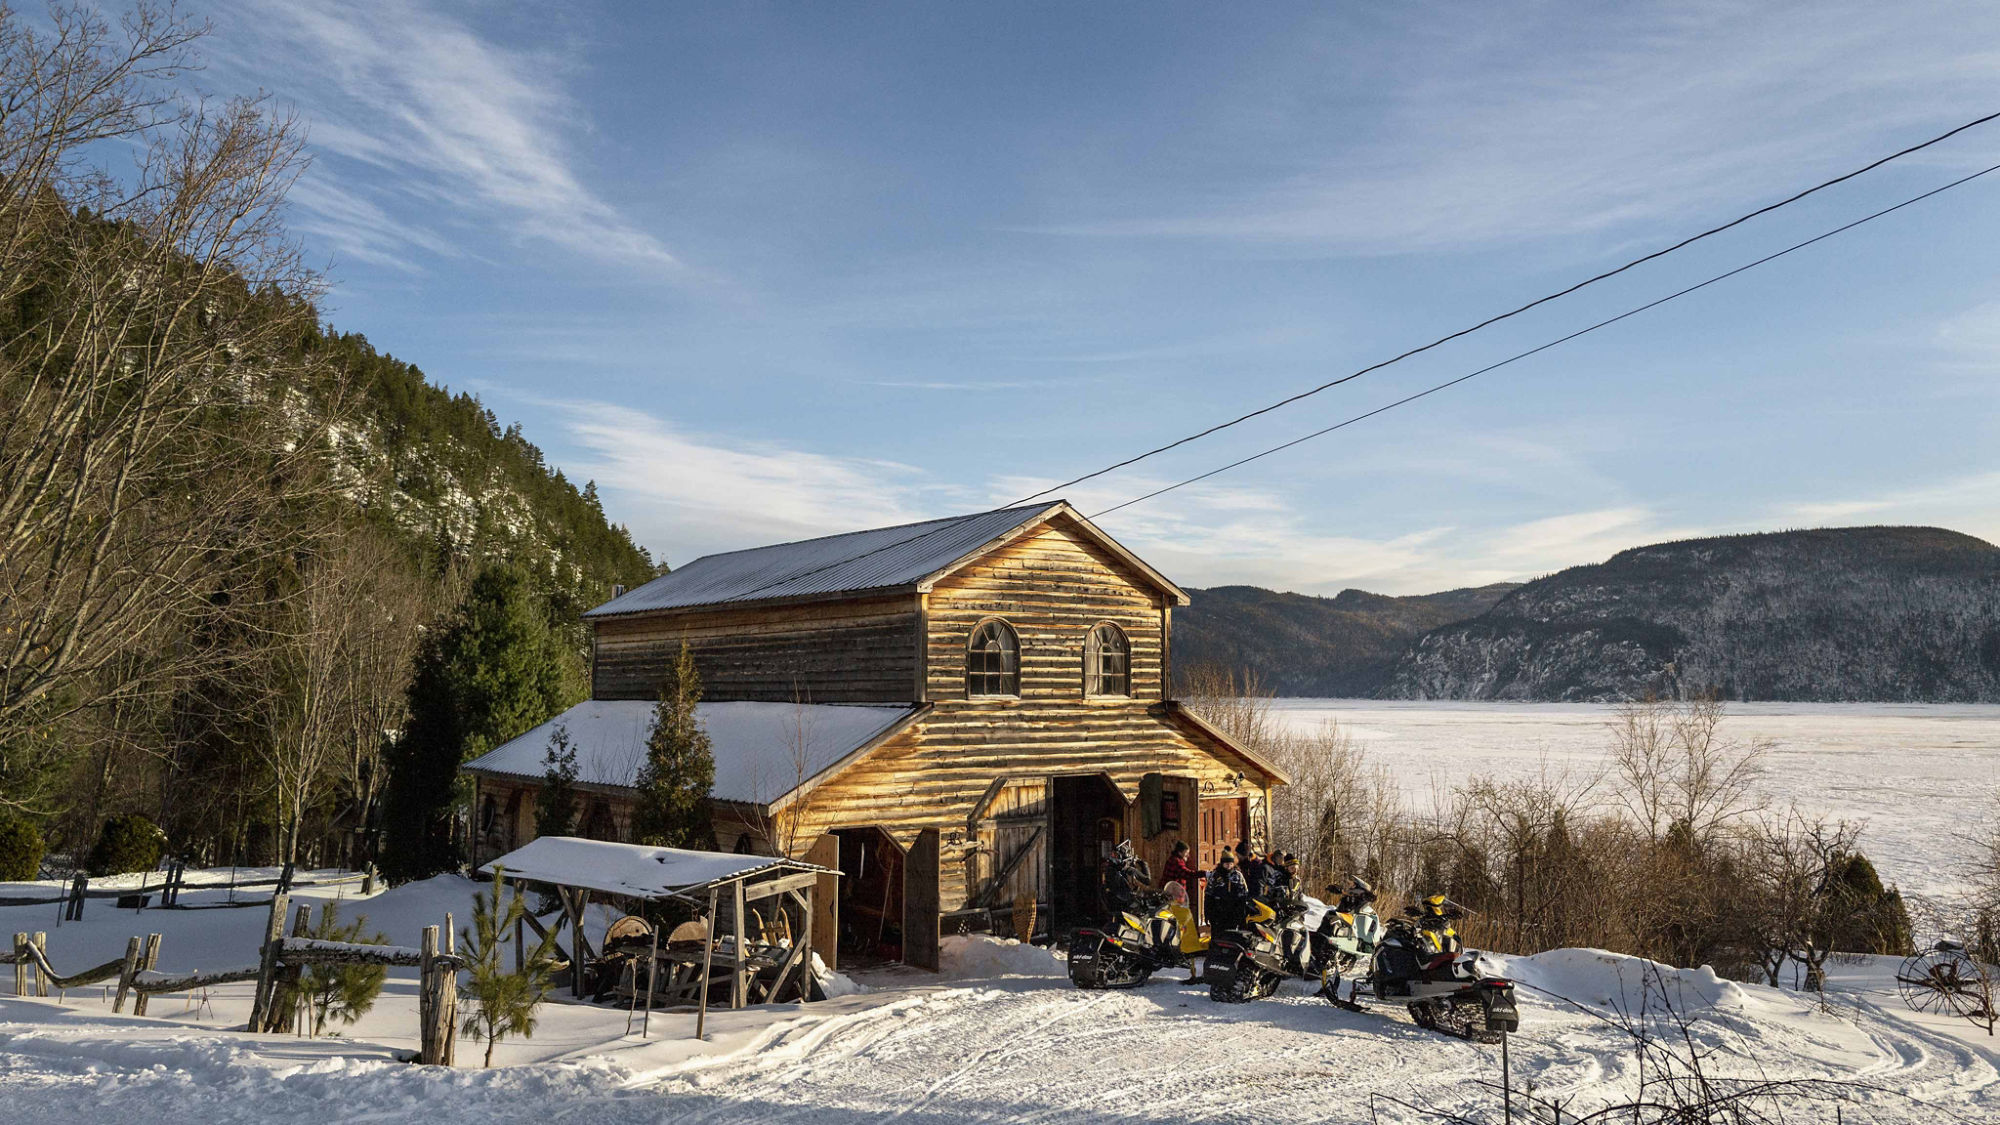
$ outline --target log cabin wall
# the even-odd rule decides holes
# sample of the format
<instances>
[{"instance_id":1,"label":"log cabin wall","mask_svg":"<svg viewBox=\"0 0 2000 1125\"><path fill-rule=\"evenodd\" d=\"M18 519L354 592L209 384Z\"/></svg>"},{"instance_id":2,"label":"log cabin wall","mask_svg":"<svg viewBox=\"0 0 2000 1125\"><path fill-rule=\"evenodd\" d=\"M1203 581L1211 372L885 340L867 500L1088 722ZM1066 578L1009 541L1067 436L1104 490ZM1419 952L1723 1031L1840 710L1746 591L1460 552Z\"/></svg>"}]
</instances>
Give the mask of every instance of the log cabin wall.
<instances>
[{"instance_id":1,"label":"log cabin wall","mask_svg":"<svg viewBox=\"0 0 2000 1125\"><path fill-rule=\"evenodd\" d=\"M987 617L1001 617L1015 629L1020 643L1022 700L1083 700L1084 644L1093 625L1111 621L1123 630L1131 643L1132 699L1161 700L1167 595L1141 580L1104 549L1056 519L940 579L927 596L926 698L937 701L965 700L966 645L974 628Z\"/></svg>"},{"instance_id":2,"label":"log cabin wall","mask_svg":"<svg viewBox=\"0 0 2000 1125\"><path fill-rule=\"evenodd\" d=\"M912 594L788 605L680 610L601 619L594 622L593 695L599 699L655 699L669 661L677 657L682 641L688 642L703 680L704 698L712 701L895 702L911 700L915 689L919 617Z\"/></svg>"}]
</instances>

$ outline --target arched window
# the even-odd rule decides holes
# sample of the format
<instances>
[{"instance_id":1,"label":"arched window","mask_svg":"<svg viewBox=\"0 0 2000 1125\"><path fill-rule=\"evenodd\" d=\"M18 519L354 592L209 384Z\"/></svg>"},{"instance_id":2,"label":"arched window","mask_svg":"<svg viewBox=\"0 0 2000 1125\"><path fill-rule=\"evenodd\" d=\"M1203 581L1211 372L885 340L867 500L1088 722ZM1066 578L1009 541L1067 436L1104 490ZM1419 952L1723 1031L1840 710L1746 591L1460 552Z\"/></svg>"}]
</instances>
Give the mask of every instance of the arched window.
<instances>
[{"instance_id":1,"label":"arched window","mask_svg":"<svg viewBox=\"0 0 2000 1125\"><path fill-rule=\"evenodd\" d=\"M1131 696L1129 639L1120 627L1110 623L1103 623L1094 627L1089 634L1085 648L1084 684L1086 696Z\"/></svg>"},{"instance_id":2,"label":"arched window","mask_svg":"<svg viewBox=\"0 0 2000 1125\"><path fill-rule=\"evenodd\" d=\"M967 669L966 688L968 697L1007 697L1019 695L1019 656L1017 635L1005 621L989 619L978 626L973 632L967 648Z\"/></svg>"}]
</instances>

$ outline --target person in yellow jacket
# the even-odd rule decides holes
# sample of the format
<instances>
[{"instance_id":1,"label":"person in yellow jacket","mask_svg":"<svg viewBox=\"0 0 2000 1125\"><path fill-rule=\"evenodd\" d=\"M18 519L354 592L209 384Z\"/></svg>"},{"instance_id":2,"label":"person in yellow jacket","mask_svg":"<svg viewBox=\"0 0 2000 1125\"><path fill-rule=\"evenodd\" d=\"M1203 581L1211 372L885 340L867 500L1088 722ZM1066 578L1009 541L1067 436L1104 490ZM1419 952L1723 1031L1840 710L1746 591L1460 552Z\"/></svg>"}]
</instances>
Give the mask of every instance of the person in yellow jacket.
<instances>
[{"instance_id":1,"label":"person in yellow jacket","mask_svg":"<svg viewBox=\"0 0 2000 1125\"><path fill-rule=\"evenodd\" d=\"M1188 892L1180 882L1168 882L1164 888L1168 901L1164 909L1170 914L1179 926L1179 949L1188 962L1189 976L1188 984L1197 983L1201 978L1195 973L1194 958L1206 952L1210 941L1203 936L1194 914L1188 904Z\"/></svg>"}]
</instances>

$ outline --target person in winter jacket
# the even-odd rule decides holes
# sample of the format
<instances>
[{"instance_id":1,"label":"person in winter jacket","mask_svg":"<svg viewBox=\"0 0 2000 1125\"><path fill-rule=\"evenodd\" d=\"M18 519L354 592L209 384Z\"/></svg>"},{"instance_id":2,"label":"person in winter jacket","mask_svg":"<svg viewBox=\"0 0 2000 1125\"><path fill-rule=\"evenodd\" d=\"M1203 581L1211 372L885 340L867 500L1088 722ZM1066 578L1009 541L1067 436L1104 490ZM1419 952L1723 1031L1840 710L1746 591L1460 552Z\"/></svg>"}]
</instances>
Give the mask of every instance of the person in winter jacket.
<instances>
[{"instance_id":1,"label":"person in winter jacket","mask_svg":"<svg viewBox=\"0 0 2000 1125\"><path fill-rule=\"evenodd\" d=\"M1252 894L1243 874L1238 868L1235 855L1226 849L1221 855L1215 868L1209 875L1206 903L1207 914L1213 931L1220 931L1242 928L1249 914Z\"/></svg>"},{"instance_id":2,"label":"person in winter jacket","mask_svg":"<svg viewBox=\"0 0 2000 1125\"><path fill-rule=\"evenodd\" d=\"M1163 866L1161 886L1163 890L1177 884L1182 887L1187 901L1192 901L1198 887L1201 872L1189 863L1190 855L1189 846L1184 840L1176 843Z\"/></svg>"},{"instance_id":3,"label":"person in winter jacket","mask_svg":"<svg viewBox=\"0 0 2000 1125\"><path fill-rule=\"evenodd\" d=\"M1267 865L1264 856L1250 840L1244 840L1239 845L1237 853L1240 872L1252 897L1263 899L1268 892L1267 879Z\"/></svg>"},{"instance_id":4,"label":"person in winter jacket","mask_svg":"<svg viewBox=\"0 0 2000 1125\"><path fill-rule=\"evenodd\" d=\"M1267 861L1265 873L1266 887L1274 894L1280 897L1286 896L1296 884L1297 857L1293 854L1288 852L1281 854L1273 854Z\"/></svg>"},{"instance_id":5,"label":"person in winter jacket","mask_svg":"<svg viewBox=\"0 0 2000 1125\"><path fill-rule=\"evenodd\" d=\"M1179 929L1179 950L1186 959L1190 975L1187 983L1196 983L1200 978L1195 972L1193 958L1207 950L1210 941L1202 936L1194 914L1190 908L1188 894L1183 884L1177 881L1169 881L1164 885L1168 901L1165 910L1171 914Z\"/></svg>"},{"instance_id":6,"label":"person in winter jacket","mask_svg":"<svg viewBox=\"0 0 2000 1125\"><path fill-rule=\"evenodd\" d=\"M1101 895L1103 911L1107 914L1131 909L1151 881L1144 861L1137 858L1129 841L1123 841L1107 860L1102 870Z\"/></svg>"}]
</instances>

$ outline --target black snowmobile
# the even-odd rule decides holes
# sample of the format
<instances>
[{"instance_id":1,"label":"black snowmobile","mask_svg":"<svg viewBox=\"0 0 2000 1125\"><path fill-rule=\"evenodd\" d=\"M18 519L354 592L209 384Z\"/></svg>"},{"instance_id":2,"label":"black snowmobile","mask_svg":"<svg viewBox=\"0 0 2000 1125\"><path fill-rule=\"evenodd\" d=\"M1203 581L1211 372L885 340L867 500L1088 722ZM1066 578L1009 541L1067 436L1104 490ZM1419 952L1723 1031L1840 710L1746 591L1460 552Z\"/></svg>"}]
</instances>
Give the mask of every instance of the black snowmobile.
<instances>
[{"instance_id":1,"label":"black snowmobile","mask_svg":"<svg viewBox=\"0 0 2000 1125\"><path fill-rule=\"evenodd\" d=\"M1189 962L1181 952L1181 928L1164 894L1148 889L1151 882L1149 866L1134 855L1128 840L1108 859L1103 882L1103 895L1111 917L1103 928L1081 928L1073 932L1068 947L1069 975L1077 987L1084 989L1132 988L1144 984L1154 972L1169 968L1186 968Z\"/></svg>"},{"instance_id":2,"label":"black snowmobile","mask_svg":"<svg viewBox=\"0 0 2000 1125\"><path fill-rule=\"evenodd\" d=\"M1269 904L1252 899L1247 919L1241 927L1215 933L1205 957L1203 979L1209 986L1211 999L1219 1002L1242 1003L1272 995L1290 972L1286 965L1284 923Z\"/></svg>"},{"instance_id":3,"label":"black snowmobile","mask_svg":"<svg viewBox=\"0 0 2000 1125\"><path fill-rule=\"evenodd\" d=\"M1373 951L1383 929L1371 906L1375 895L1365 882L1357 879L1353 888L1343 893L1338 886L1328 886L1329 897L1339 894L1339 905L1326 909L1316 927L1307 925L1308 903L1294 888L1268 906L1259 902L1244 930L1223 932L1211 947L1204 973L1214 999L1226 1002L1242 1002L1273 994L1285 976L1320 983L1324 993L1336 994L1341 974Z\"/></svg>"},{"instance_id":4,"label":"black snowmobile","mask_svg":"<svg viewBox=\"0 0 2000 1125\"><path fill-rule=\"evenodd\" d=\"M1478 951L1464 950L1452 923L1463 916L1463 910L1442 895L1432 895L1419 906L1405 907L1404 916L1388 919L1385 936L1375 952L1366 978L1375 1000L1404 1002L1418 1026L1477 1042L1498 1042L1502 1034L1519 1030L1519 1017L1513 982L1483 972ZM1359 1011L1358 990L1343 1000L1336 983L1327 998L1340 1006Z\"/></svg>"}]
</instances>

